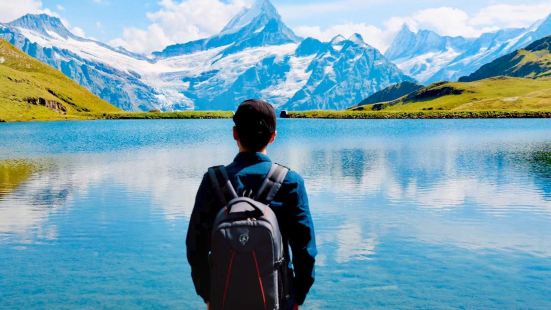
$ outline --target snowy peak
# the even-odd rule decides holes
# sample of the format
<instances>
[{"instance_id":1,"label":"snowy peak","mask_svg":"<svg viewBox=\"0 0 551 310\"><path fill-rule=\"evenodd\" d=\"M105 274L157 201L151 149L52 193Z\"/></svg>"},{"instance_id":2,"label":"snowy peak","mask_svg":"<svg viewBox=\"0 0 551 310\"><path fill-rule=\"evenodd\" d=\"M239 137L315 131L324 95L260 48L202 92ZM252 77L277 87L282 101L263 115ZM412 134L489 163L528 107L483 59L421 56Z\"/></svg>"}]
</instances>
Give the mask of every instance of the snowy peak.
<instances>
[{"instance_id":1,"label":"snowy peak","mask_svg":"<svg viewBox=\"0 0 551 310\"><path fill-rule=\"evenodd\" d=\"M373 48L366 43L361 35L357 33L356 33L347 38L343 37L345 36L339 35L335 36L329 43L329 44L335 51L339 52L344 48L351 46L367 49Z\"/></svg>"},{"instance_id":2,"label":"snowy peak","mask_svg":"<svg viewBox=\"0 0 551 310\"><path fill-rule=\"evenodd\" d=\"M359 46L364 47L368 47L370 46L366 43L361 35L357 33L356 33L352 35L348 38L348 42L349 41Z\"/></svg>"},{"instance_id":3,"label":"snowy peak","mask_svg":"<svg viewBox=\"0 0 551 310\"><path fill-rule=\"evenodd\" d=\"M466 76L474 72L482 66L502 56L524 47L537 40L551 34L551 15L544 19L539 21L527 28L507 28L492 32L484 33L476 38L442 36L432 31L422 29L415 34L405 26L400 31L385 54L387 58L394 62L406 73L424 83L430 83L443 80L453 81L462 76Z\"/></svg>"},{"instance_id":4,"label":"snowy peak","mask_svg":"<svg viewBox=\"0 0 551 310\"><path fill-rule=\"evenodd\" d=\"M330 42L331 45L339 45L343 43L343 42L347 40L346 39L345 37L341 35L338 35L334 37Z\"/></svg>"},{"instance_id":5,"label":"snowy peak","mask_svg":"<svg viewBox=\"0 0 551 310\"><path fill-rule=\"evenodd\" d=\"M396 39L400 39L405 40L409 38L415 37L415 34L410 28L407 24L403 24L401 28L401 29L396 36Z\"/></svg>"},{"instance_id":6,"label":"snowy peak","mask_svg":"<svg viewBox=\"0 0 551 310\"><path fill-rule=\"evenodd\" d=\"M220 34L229 34L234 33L240 31L244 27L252 23L256 19L261 18L281 20L281 18L276 9L268 0L259 0L254 3L252 7L245 9L233 18L230 21L224 28Z\"/></svg>"},{"instance_id":7,"label":"snowy peak","mask_svg":"<svg viewBox=\"0 0 551 310\"><path fill-rule=\"evenodd\" d=\"M426 30L421 30L416 33L412 32L408 26L404 25L393 41L391 45L385 54L386 57L392 60L411 57L414 55L419 55L431 52L443 52L450 49L454 49L466 43L467 39L460 37L453 37L441 36L432 31Z\"/></svg>"},{"instance_id":8,"label":"snowy peak","mask_svg":"<svg viewBox=\"0 0 551 310\"><path fill-rule=\"evenodd\" d=\"M9 27L31 30L32 31L50 37L54 34L56 34L64 38L72 37L74 36L63 24L59 18L45 14L28 14L8 24Z\"/></svg>"},{"instance_id":9,"label":"snowy peak","mask_svg":"<svg viewBox=\"0 0 551 310\"><path fill-rule=\"evenodd\" d=\"M235 37L234 41L243 41L241 42L236 42L235 46L253 47L265 45L276 45L288 43L296 43L301 40L292 30L285 25L276 9L269 0L257 0L252 7L245 9L231 20L224 28L221 33L213 38Z\"/></svg>"},{"instance_id":10,"label":"snowy peak","mask_svg":"<svg viewBox=\"0 0 551 310\"><path fill-rule=\"evenodd\" d=\"M534 31L540 36L546 36L551 34L551 15L549 15L543 20L539 23L537 25L537 29Z\"/></svg>"},{"instance_id":11,"label":"snowy peak","mask_svg":"<svg viewBox=\"0 0 551 310\"><path fill-rule=\"evenodd\" d=\"M238 52L248 48L276 45L280 45L290 43L297 43L302 40L289 28L282 22L281 18L276 9L268 0L258 0L251 7L244 10L233 18L224 28L222 32L212 37L186 43L169 46L162 51L154 53L155 57L164 58L192 53L221 47L228 46L222 54L226 55Z\"/></svg>"}]
</instances>

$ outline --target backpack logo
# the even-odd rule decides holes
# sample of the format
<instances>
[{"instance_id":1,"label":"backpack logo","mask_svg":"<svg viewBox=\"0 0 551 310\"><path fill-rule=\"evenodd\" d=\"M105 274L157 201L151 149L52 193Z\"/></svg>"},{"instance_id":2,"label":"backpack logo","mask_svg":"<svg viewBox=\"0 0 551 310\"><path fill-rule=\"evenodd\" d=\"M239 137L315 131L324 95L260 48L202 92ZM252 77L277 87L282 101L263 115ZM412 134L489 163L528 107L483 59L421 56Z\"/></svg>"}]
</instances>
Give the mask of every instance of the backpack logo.
<instances>
[{"instance_id":1,"label":"backpack logo","mask_svg":"<svg viewBox=\"0 0 551 310\"><path fill-rule=\"evenodd\" d=\"M248 233L245 233L240 235L238 241L239 239L239 242L243 245L241 246L245 246L249 240L249 236Z\"/></svg>"}]
</instances>

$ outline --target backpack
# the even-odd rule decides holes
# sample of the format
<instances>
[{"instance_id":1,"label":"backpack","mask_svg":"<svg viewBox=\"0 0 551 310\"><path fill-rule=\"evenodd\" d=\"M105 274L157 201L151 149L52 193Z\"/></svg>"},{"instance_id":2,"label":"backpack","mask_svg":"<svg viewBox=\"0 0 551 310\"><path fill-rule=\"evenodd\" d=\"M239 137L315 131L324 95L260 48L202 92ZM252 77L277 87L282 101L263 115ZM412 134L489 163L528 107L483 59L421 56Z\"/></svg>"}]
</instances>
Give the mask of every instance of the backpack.
<instances>
[{"instance_id":1,"label":"backpack","mask_svg":"<svg viewBox=\"0 0 551 310\"><path fill-rule=\"evenodd\" d=\"M224 166L211 167L208 173L218 198L224 207L219 212L214 222L211 238L211 250L209 258L211 279L210 292L210 307L214 310L233 309L246 310L275 310L283 308L289 296L288 290L287 265L284 256L283 243L276 215L269 206L280 188L287 174L289 169L277 164L273 164L267 176L264 180L257 194L254 198L238 196L228 177Z\"/></svg>"}]
</instances>

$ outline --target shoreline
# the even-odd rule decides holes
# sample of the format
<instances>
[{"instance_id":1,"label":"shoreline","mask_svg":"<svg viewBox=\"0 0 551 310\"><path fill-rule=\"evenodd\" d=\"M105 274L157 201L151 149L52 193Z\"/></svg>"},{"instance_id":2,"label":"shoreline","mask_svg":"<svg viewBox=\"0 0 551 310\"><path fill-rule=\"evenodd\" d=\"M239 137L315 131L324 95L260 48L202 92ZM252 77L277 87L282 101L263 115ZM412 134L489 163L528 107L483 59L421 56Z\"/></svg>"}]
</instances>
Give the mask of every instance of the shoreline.
<instances>
[{"instance_id":1,"label":"shoreline","mask_svg":"<svg viewBox=\"0 0 551 310\"><path fill-rule=\"evenodd\" d=\"M316 111L287 112L285 116L280 118L291 119L490 119L551 118L551 111L417 111L409 112L354 111L318 110ZM0 123L64 121L109 120L129 120L194 119L231 119L234 113L230 111L183 111L181 112L126 112L104 113L86 113L66 115L62 115L58 118L48 118L46 119L22 117L17 119L7 119L0 117Z\"/></svg>"},{"instance_id":2,"label":"shoreline","mask_svg":"<svg viewBox=\"0 0 551 310\"><path fill-rule=\"evenodd\" d=\"M109 120L144 120L167 119L229 119L233 117L233 112L223 111L182 111L180 112L124 112L102 113L85 113L61 115L59 117L39 118L25 116L15 119L7 119L0 117L0 123L40 122L73 121Z\"/></svg>"},{"instance_id":3,"label":"shoreline","mask_svg":"<svg viewBox=\"0 0 551 310\"><path fill-rule=\"evenodd\" d=\"M401 111L393 112L388 111L383 112L379 111L330 111L320 110L318 111L296 112L287 112L287 118L304 119L496 119L519 118L551 118L551 111L419 111L405 112Z\"/></svg>"},{"instance_id":4,"label":"shoreline","mask_svg":"<svg viewBox=\"0 0 551 310\"><path fill-rule=\"evenodd\" d=\"M233 112L229 111L181 111L177 112L127 112L107 113L103 113L89 114L93 117L97 117L96 119L114 120L135 119L135 120L142 119L146 120L161 119L228 119L233 117Z\"/></svg>"}]
</instances>

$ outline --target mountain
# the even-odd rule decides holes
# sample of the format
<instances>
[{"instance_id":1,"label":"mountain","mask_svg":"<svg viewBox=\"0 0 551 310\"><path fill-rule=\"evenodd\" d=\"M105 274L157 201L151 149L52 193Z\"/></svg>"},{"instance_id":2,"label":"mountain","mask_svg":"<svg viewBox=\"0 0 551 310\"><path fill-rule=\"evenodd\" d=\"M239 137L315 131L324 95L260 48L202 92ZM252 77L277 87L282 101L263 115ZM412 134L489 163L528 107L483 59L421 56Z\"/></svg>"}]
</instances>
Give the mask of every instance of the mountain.
<instances>
[{"instance_id":1,"label":"mountain","mask_svg":"<svg viewBox=\"0 0 551 310\"><path fill-rule=\"evenodd\" d=\"M76 38L62 23L60 19L46 14L41 14L36 16L34 15L26 15L10 23L10 27L25 29L29 30L47 37L59 36L66 39L69 38Z\"/></svg>"},{"instance_id":2,"label":"mountain","mask_svg":"<svg viewBox=\"0 0 551 310\"><path fill-rule=\"evenodd\" d=\"M376 49L366 44L360 34L355 34L348 38L338 36L325 45L311 40L305 41L297 48L297 52L303 52L309 49L313 50L312 54L303 58L307 60L313 57L305 73L310 75L308 80L300 90L286 103L282 105L280 109L297 110L330 109L344 109L370 95L390 85L406 81L414 81L409 77L403 74L395 65L390 62ZM307 45L318 46L317 50Z\"/></svg>"},{"instance_id":3,"label":"mountain","mask_svg":"<svg viewBox=\"0 0 551 310\"><path fill-rule=\"evenodd\" d=\"M166 58L181 55L190 54L215 48L224 47L222 54L226 55L241 51L247 48L270 45L280 45L288 43L296 43L301 40L297 35L282 22L281 18L274 6L267 0L259 0L253 4L251 8L244 10L234 17L223 29L221 33L210 38L202 39L182 44L170 45L161 52L155 52L154 55L160 58Z\"/></svg>"},{"instance_id":4,"label":"mountain","mask_svg":"<svg viewBox=\"0 0 551 310\"><path fill-rule=\"evenodd\" d=\"M422 82L426 82L446 64L450 62L461 54L461 52L467 49L472 40L466 39L462 37L457 37L441 36L434 32L426 30L421 30L416 33L412 32L408 26L404 25L393 41L389 49L385 52L385 56L390 60L397 64L404 72Z\"/></svg>"},{"instance_id":5,"label":"mountain","mask_svg":"<svg viewBox=\"0 0 551 310\"><path fill-rule=\"evenodd\" d=\"M416 33L412 32L408 26L404 25L393 41L389 49L385 52L385 56L396 64L407 74L422 82L426 82L444 66L458 56L463 51L467 49L472 40L466 39L462 37L457 37L441 36L434 32L426 30L421 30Z\"/></svg>"},{"instance_id":6,"label":"mountain","mask_svg":"<svg viewBox=\"0 0 551 310\"><path fill-rule=\"evenodd\" d=\"M16 120L33 120L74 118L83 112L116 112L120 110L102 100L58 71L30 57L1 38L0 41L0 118L7 121Z\"/></svg>"},{"instance_id":7,"label":"mountain","mask_svg":"<svg viewBox=\"0 0 551 310\"><path fill-rule=\"evenodd\" d=\"M6 40L29 55L61 71L67 76L103 99L125 110L147 110L157 107L159 102L158 98L159 94L155 89L144 81L142 74L137 73L151 68L150 63L145 59L124 51L110 47L100 42L79 37L71 33L58 18L43 14L38 15L27 15L8 24L0 25L0 37Z\"/></svg>"},{"instance_id":8,"label":"mountain","mask_svg":"<svg viewBox=\"0 0 551 310\"><path fill-rule=\"evenodd\" d=\"M390 85L413 79L404 74L377 50L365 43L361 36L355 35L348 38L338 37L330 42L323 42L310 38L302 39L286 26L275 8L268 0L259 0L233 18L219 33L209 38L170 46L149 56L137 55L120 48L115 48L93 40L79 37L69 32L57 18L46 15L28 15L8 24L0 25L0 36L35 58L56 68L100 97L125 110L149 110L157 108L165 111L178 110L233 110L240 101L254 97L264 98L280 109L298 110L319 109L343 109Z\"/></svg>"},{"instance_id":9,"label":"mountain","mask_svg":"<svg viewBox=\"0 0 551 310\"><path fill-rule=\"evenodd\" d=\"M398 84L392 85L370 96L359 103L359 106L367 105L377 103L391 101L399 98L414 92L424 87L423 86L413 82L406 81Z\"/></svg>"},{"instance_id":10,"label":"mountain","mask_svg":"<svg viewBox=\"0 0 551 310\"><path fill-rule=\"evenodd\" d=\"M460 78L460 81L465 82L480 80L492 77L501 76L536 78L551 76L551 35L542 39L536 41L524 48L497 59L483 66L471 75Z\"/></svg>"},{"instance_id":11,"label":"mountain","mask_svg":"<svg viewBox=\"0 0 551 310\"><path fill-rule=\"evenodd\" d=\"M430 31L424 30L414 33L405 26L397 35L385 55L407 74L415 78L424 84L428 84L439 81L454 81L463 76L469 75L485 64L527 45L541 38L551 34L551 15L544 20L537 22L528 28L510 29L505 29L490 33L486 33L477 38L450 37L442 36Z\"/></svg>"},{"instance_id":12,"label":"mountain","mask_svg":"<svg viewBox=\"0 0 551 310\"><path fill-rule=\"evenodd\" d=\"M475 112L480 111L549 111L551 107L551 78L533 79L506 77L498 77L472 82L445 82L435 83L393 101L351 108L355 110L409 112L434 111L448 111L452 112L469 111Z\"/></svg>"}]
</instances>

